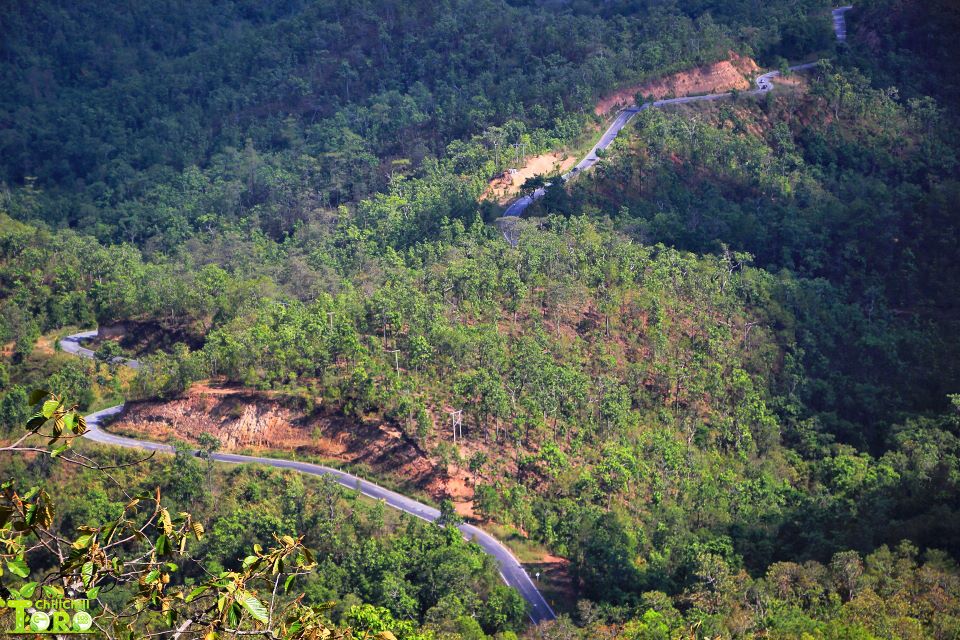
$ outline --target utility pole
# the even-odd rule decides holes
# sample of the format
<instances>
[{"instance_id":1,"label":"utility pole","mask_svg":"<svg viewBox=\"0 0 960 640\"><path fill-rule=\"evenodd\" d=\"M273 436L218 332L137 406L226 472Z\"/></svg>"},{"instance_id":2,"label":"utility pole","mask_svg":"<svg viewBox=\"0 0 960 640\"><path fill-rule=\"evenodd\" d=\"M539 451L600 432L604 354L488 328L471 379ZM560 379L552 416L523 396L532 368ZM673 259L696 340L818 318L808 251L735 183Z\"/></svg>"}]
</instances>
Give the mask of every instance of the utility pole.
<instances>
[{"instance_id":1,"label":"utility pole","mask_svg":"<svg viewBox=\"0 0 960 640\"><path fill-rule=\"evenodd\" d=\"M400 351L399 349L392 349L394 350L389 350L385 352L388 353L393 353L395 356L396 371L398 376L400 375L399 361L399 357L398 355Z\"/></svg>"},{"instance_id":2,"label":"utility pole","mask_svg":"<svg viewBox=\"0 0 960 640\"><path fill-rule=\"evenodd\" d=\"M452 420L453 438L453 442L456 443L458 435L458 430L461 441L463 437L462 432L462 409L460 410L451 410L447 411L451 416Z\"/></svg>"}]
</instances>

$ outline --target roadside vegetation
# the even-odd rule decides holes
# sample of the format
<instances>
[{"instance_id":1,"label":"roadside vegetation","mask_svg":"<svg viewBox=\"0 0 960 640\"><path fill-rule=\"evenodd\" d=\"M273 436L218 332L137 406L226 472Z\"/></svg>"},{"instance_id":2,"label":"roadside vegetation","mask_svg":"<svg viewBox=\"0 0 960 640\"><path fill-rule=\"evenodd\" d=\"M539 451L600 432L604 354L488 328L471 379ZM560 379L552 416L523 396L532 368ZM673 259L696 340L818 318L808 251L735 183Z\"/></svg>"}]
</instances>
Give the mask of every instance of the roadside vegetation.
<instances>
[{"instance_id":1,"label":"roadside vegetation","mask_svg":"<svg viewBox=\"0 0 960 640\"><path fill-rule=\"evenodd\" d=\"M179 11L156 5L161 27L149 32L108 3L98 17L41 3L2 16L4 39L0 106L12 127L0 137L0 393L0 422L8 440L18 436L31 414L28 392L43 386L90 410L122 398L164 402L206 381L294 398L305 423L321 414L390 426L437 473L466 477L470 517L509 537L525 562L545 568L548 592L564 612L559 621L526 630L519 595L502 587L489 560L450 529L406 520L324 483L256 468L219 469L185 454L120 470L123 485L161 493L207 528L171 584L185 588L236 563L273 534L302 537L317 565L296 581L305 605L331 630L394 634L399 640L661 638L956 638L960 622L960 312L958 115L950 70L921 59L956 48L949 6L873 0L849 13L849 41L826 62L763 97L642 112L592 171L569 184L555 184L529 211L512 246L492 223L498 207L477 201L490 179L523 157L582 141L596 100L616 88L739 52L770 66L832 48L827 4L777 1L758 14L754 2L462 3L286 3L269 10L237 2L216 15L204 2ZM68 490L51 527L68 533L113 514L122 499L104 478L40 456L2 456L2 470L21 484L86 483L101 506L91 512ZM124 327L124 340L99 344L100 359L84 363L55 351L51 337L71 327ZM94 41L125 33L115 57L92 44L69 57L58 39L79 32ZM143 364L137 375L109 363L121 348ZM463 410L463 436L453 442L450 411ZM140 116L120 115L115 96L129 96Z\"/></svg>"}]
</instances>

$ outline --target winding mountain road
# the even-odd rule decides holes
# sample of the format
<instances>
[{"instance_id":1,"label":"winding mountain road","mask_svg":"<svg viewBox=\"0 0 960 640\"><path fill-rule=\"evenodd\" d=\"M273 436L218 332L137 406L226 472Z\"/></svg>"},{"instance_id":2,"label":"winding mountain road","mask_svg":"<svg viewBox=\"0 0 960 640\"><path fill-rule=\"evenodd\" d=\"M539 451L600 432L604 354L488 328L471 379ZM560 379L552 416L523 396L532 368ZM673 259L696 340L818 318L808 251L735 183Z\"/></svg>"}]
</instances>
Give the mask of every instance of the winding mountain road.
<instances>
[{"instance_id":1,"label":"winding mountain road","mask_svg":"<svg viewBox=\"0 0 960 640\"><path fill-rule=\"evenodd\" d=\"M371 498L384 501L389 506L432 523L440 517L439 510L353 475L330 467L304 462L264 457L225 453L215 453L210 457L219 462L237 464L255 463L317 476L329 476L343 486L354 489ZM556 615L514 555L494 537L473 525L463 524L458 527L466 538L475 542L498 563L501 576L506 584L516 589L529 604L530 617L534 624L555 619ZM622 110L587 155L561 179L566 181L594 166L600 159L598 151L607 149L623 128L639 113L652 107L716 100L729 97L729 92L661 100ZM173 453L171 445L125 437L109 433L103 429L104 422L122 412L125 405L119 405L85 416L90 431L85 435L88 440L103 444L149 451ZM86 358L94 358L94 351L82 346L82 342L96 337L98 331L92 330L65 337L59 343L62 351ZM515 201L504 212L503 217L518 217L531 204L545 194L545 187ZM838 41L846 41L845 13L853 7L847 6L832 10L834 30ZM773 89L773 79L779 75L779 71L771 71L756 78L757 88L746 93L757 96ZM139 361L117 357L116 362L135 369L139 367ZM792 72L813 67L816 62L789 67Z\"/></svg>"},{"instance_id":2,"label":"winding mountain road","mask_svg":"<svg viewBox=\"0 0 960 640\"><path fill-rule=\"evenodd\" d=\"M320 465L304 462L265 457L225 453L213 453L211 458L220 462L238 464L256 463L282 469L290 469L314 476L328 476L340 484L376 500L382 500L389 506L432 523L440 517L440 510L346 472ZM497 562L500 574L505 583L519 592L529 605L529 615L534 624L556 619L556 615L514 555L498 540L478 527L468 524L458 526L465 538L476 543ZM166 444L120 436L103 430L104 423L122 412L125 405L119 405L85 416L89 432L85 435L85 439L98 443L155 452L172 453L173 447ZM95 352L82 346L82 342L96 337L98 331L92 330L65 337L58 343L64 352L87 358L93 358ZM123 364L137 369L140 365L136 360L122 359Z\"/></svg>"},{"instance_id":3,"label":"winding mountain road","mask_svg":"<svg viewBox=\"0 0 960 640\"><path fill-rule=\"evenodd\" d=\"M565 182L594 166L600 159L598 151L607 149L623 128L639 113L653 107L661 107L676 104L682 104L717 100L729 97L733 94L728 92L659 100L624 109L620 112L587 155L567 173L560 177ZM539 188L532 193L515 200L503 213L503 217L519 217L534 202L544 196L551 183L547 183L544 187ZM853 6L844 6L832 10L832 16L834 32L838 41L844 42L846 38L845 14ZM773 90L773 78L780 76L780 71L771 71L756 78L756 89L744 93L744 95L760 95ZM798 71L813 68L817 62L790 66L789 71Z\"/></svg>"},{"instance_id":4,"label":"winding mountain road","mask_svg":"<svg viewBox=\"0 0 960 640\"><path fill-rule=\"evenodd\" d=\"M96 338L98 334L98 330L90 330L68 336L60 340L59 345L62 351L85 358L92 359L95 357L95 351L81 346L81 341L90 340ZM137 360L120 357L115 357L112 362L119 364L135 369L139 369L140 364Z\"/></svg>"}]
</instances>

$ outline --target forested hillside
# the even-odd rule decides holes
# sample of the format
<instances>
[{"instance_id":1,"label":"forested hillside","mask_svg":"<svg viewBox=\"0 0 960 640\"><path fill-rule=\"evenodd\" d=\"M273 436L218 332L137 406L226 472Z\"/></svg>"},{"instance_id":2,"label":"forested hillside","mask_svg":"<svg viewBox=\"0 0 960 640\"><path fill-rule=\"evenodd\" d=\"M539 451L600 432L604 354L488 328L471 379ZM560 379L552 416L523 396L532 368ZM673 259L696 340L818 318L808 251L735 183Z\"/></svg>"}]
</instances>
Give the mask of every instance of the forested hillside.
<instances>
[{"instance_id":1,"label":"forested hillside","mask_svg":"<svg viewBox=\"0 0 960 640\"><path fill-rule=\"evenodd\" d=\"M574 139L584 126L583 110L595 97L621 83L719 59L733 46L772 52L784 40L800 39L804 52L830 41L829 24L808 16L824 2L792 0L753 16L749 2L692 8L639 2L610 3L600 13L588 2L562 9L512 6L504 2L330 2L216 2L204 3L150 2L131 12L126 4L17 3L0 18L1 96L0 176L8 185L27 184L42 192L26 191L11 206L17 215L81 228L101 238L171 248L199 230L234 224L261 229L279 239L316 210L360 201L405 175L425 179L434 189L451 190L443 175L484 179L514 158ZM439 215L467 216L453 193L447 193Z\"/></svg>"},{"instance_id":2,"label":"forested hillside","mask_svg":"<svg viewBox=\"0 0 960 640\"><path fill-rule=\"evenodd\" d=\"M819 1L359 2L281 2L15 3L0 16L0 421L4 443L20 439L43 387L90 411L128 400L150 407L227 388L291 416L285 449L258 443L257 452L347 465L443 506L439 526L419 522L327 482L254 467L222 468L208 459L214 450L247 447L180 427L179 451L135 465L136 455L78 442L74 460L120 467L108 475L43 454L2 451L4 538L29 538L38 518L14 509L38 499L29 486L68 487L45 524L95 566L81 584L113 612L133 607L131 638L198 620L222 637L263 628L258 608L236 595L236 618L210 616L224 581L256 571L285 535L291 584L279 597L291 639L322 628L346 637L409 640L743 638L960 638L960 235L960 114L953 68L959 14L952 4L870 0L848 13L849 39L835 45L828 4ZM479 199L490 179L541 151L588 149L601 122L592 106L614 89L729 57L732 51L769 68L824 57L810 72L787 74L770 94L642 112L591 171L565 184L556 179L507 243L494 221L501 210ZM136 580L97 558L90 527L125 517L136 494L157 501L205 526L178 551L162 522L129 545L148 544L157 573ZM452 528L462 516L498 534L526 561L553 560L541 584L561 617L532 629L520 594L500 584L494 562ZM316 457L329 419L356 433L391 432L430 481L413 486L388 464ZM8 547L0 587L57 579L58 558L39 549L29 567ZM95 326L117 328L121 338L96 342L89 363L57 351L57 337ZM463 409L463 437L452 438L450 411ZM114 360L118 354L139 358L135 373Z\"/></svg>"},{"instance_id":3,"label":"forested hillside","mask_svg":"<svg viewBox=\"0 0 960 640\"><path fill-rule=\"evenodd\" d=\"M826 65L801 80L810 85L801 92L784 92L759 105L752 101L739 101L713 108L646 112L592 179L575 185L571 198L546 207L560 213L595 208L612 212L617 224L635 236L698 252L715 252L726 246L751 253L757 265L769 272L790 273L797 281L787 303L799 317L796 352L805 371L803 405L816 409L821 429L843 441L874 451L884 448L885 429L903 413L943 406L958 380L957 319L958 256L960 236L954 209L958 194L955 114L928 98L902 100L889 88L873 89L857 70Z\"/></svg>"}]
</instances>

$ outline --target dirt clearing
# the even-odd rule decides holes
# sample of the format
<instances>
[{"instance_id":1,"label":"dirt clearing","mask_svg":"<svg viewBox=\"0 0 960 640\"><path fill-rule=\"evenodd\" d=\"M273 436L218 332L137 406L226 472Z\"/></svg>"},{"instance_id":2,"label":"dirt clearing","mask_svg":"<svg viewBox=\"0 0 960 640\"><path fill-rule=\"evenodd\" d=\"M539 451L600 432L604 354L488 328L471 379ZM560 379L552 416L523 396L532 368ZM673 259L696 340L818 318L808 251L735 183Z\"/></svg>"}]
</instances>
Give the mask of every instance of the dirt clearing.
<instances>
[{"instance_id":1,"label":"dirt clearing","mask_svg":"<svg viewBox=\"0 0 960 640\"><path fill-rule=\"evenodd\" d=\"M554 152L530 157L524 167L520 169L508 171L491 181L481 197L481 200L492 200L504 205L508 203L518 194L523 183L529 178L539 175L550 175L564 172L576 164L578 158L562 153Z\"/></svg>"}]
</instances>

